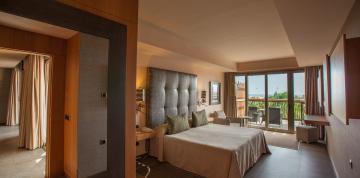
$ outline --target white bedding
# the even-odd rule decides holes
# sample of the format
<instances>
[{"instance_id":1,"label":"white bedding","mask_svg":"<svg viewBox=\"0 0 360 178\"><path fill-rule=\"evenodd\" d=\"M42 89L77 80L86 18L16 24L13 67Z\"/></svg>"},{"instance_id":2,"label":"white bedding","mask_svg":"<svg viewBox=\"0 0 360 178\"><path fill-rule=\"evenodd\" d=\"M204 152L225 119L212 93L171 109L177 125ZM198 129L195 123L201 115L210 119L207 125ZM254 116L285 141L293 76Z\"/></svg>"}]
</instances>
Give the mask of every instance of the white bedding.
<instances>
[{"instance_id":1,"label":"white bedding","mask_svg":"<svg viewBox=\"0 0 360 178\"><path fill-rule=\"evenodd\" d=\"M235 127L213 124L209 124L204 126L193 128L187 131L172 135L165 135L163 139L163 159L173 165L180 168L197 174L204 177L211 178L239 178L243 177L246 171L255 164L262 154L269 153L269 151L263 131L258 129Z\"/></svg>"}]
</instances>

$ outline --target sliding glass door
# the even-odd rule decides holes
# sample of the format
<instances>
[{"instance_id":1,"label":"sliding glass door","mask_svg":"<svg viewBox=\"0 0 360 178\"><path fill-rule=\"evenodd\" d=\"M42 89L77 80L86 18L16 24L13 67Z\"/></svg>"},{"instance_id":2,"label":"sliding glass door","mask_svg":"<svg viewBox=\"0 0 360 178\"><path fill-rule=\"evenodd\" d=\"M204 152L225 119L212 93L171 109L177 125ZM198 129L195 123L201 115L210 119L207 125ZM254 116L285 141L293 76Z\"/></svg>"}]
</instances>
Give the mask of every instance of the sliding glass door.
<instances>
[{"instance_id":1,"label":"sliding glass door","mask_svg":"<svg viewBox=\"0 0 360 178\"><path fill-rule=\"evenodd\" d=\"M266 125L266 121L265 112L266 114L265 106L266 102L265 97L266 99L265 86L265 75L250 75L248 76L247 103L247 114L253 118L248 121L249 126L254 127L265 127Z\"/></svg>"},{"instance_id":2,"label":"sliding glass door","mask_svg":"<svg viewBox=\"0 0 360 178\"><path fill-rule=\"evenodd\" d=\"M267 108L268 128L277 129L288 130L289 128L289 112L288 108L289 104L288 99L288 74L286 73L281 73L279 74L268 74L267 77L267 97L268 95L267 104Z\"/></svg>"},{"instance_id":3,"label":"sliding glass door","mask_svg":"<svg viewBox=\"0 0 360 178\"><path fill-rule=\"evenodd\" d=\"M294 86L293 88L294 94L293 99L294 97L294 103L293 107L294 113L294 123L295 127L302 124L304 118L305 104L305 76L304 72L295 72L293 75Z\"/></svg>"},{"instance_id":4,"label":"sliding glass door","mask_svg":"<svg viewBox=\"0 0 360 178\"><path fill-rule=\"evenodd\" d=\"M286 131L293 132L296 125L300 125L304 116L304 71L283 71L281 72L269 72L240 74L235 77L235 83L236 105L237 116L250 116L248 127L261 128L278 131Z\"/></svg>"}]
</instances>

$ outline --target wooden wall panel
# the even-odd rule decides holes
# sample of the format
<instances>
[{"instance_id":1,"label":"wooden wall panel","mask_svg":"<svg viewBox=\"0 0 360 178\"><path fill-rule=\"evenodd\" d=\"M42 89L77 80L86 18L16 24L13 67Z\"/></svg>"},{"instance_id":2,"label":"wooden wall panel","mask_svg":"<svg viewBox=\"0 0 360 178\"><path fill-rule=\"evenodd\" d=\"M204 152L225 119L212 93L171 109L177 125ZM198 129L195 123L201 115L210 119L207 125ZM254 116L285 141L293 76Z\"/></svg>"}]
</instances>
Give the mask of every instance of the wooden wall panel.
<instances>
[{"instance_id":1,"label":"wooden wall panel","mask_svg":"<svg viewBox=\"0 0 360 178\"><path fill-rule=\"evenodd\" d=\"M237 71L240 72L247 72L270 71L275 70L294 69L299 68L298 64L297 63L296 58L292 57L293 58L288 58L274 59L258 61L241 62L237 63Z\"/></svg>"},{"instance_id":2,"label":"wooden wall panel","mask_svg":"<svg viewBox=\"0 0 360 178\"><path fill-rule=\"evenodd\" d=\"M132 23L137 23L138 19L137 15L138 11L138 0L104 0L98 1L100 0L58 0L58 1L72 6L93 13L104 17L110 19L117 21Z\"/></svg>"},{"instance_id":3,"label":"wooden wall panel","mask_svg":"<svg viewBox=\"0 0 360 178\"><path fill-rule=\"evenodd\" d=\"M345 62L346 74L346 98L347 96L346 104L346 108L347 118L352 119L360 119L360 111L359 107L360 101L360 70L359 72L360 66L360 37L357 38L345 39L345 52L346 58Z\"/></svg>"},{"instance_id":4,"label":"wooden wall panel","mask_svg":"<svg viewBox=\"0 0 360 178\"><path fill-rule=\"evenodd\" d=\"M137 39L138 4L138 0L101 0L103 1L95 0L57 0L63 3L74 7L103 17L117 22L122 24L127 25L127 36L126 79L126 85L125 102L126 104L125 109L126 113L125 124L125 170L126 178L135 178L135 160L136 156L135 125L135 110L136 72Z\"/></svg>"},{"instance_id":5,"label":"wooden wall panel","mask_svg":"<svg viewBox=\"0 0 360 178\"><path fill-rule=\"evenodd\" d=\"M78 105L79 83L79 74L80 52L80 35L78 34L68 40L67 47L66 75L65 102L65 114L69 116L69 120L64 120L64 171L66 176L74 178L77 177L77 141L77 132L78 110Z\"/></svg>"},{"instance_id":6,"label":"wooden wall panel","mask_svg":"<svg viewBox=\"0 0 360 178\"><path fill-rule=\"evenodd\" d=\"M65 76L66 46L66 40L56 38L16 29L3 26L0 26L0 47L25 51L43 54L47 54L52 57L53 67L51 86L49 92L52 98L50 104L51 111L50 114L48 132L46 165L48 168L47 177L57 177L63 175L63 155L64 157L63 140L64 136L63 129L64 104Z\"/></svg>"}]
</instances>

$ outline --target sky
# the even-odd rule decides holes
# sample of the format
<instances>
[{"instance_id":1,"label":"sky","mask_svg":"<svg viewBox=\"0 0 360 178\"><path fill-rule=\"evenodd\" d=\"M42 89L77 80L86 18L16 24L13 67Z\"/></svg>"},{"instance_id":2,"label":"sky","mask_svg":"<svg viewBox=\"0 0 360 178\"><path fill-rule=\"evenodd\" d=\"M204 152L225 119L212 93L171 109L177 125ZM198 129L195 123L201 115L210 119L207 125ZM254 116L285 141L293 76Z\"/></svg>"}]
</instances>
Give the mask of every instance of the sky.
<instances>
[{"instance_id":1,"label":"sky","mask_svg":"<svg viewBox=\"0 0 360 178\"><path fill-rule=\"evenodd\" d=\"M286 92L287 90L287 74L269 74L268 77L268 95L272 95L276 92L274 91L281 92ZM254 95L258 96L260 95L265 96L265 75L254 75L252 76L248 76L248 86L249 96ZM294 73L294 93L295 97L296 95L300 96L304 95L304 73ZM241 76L243 77L237 77L236 80L236 84L237 82L244 83L245 81L245 77Z\"/></svg>"}]
</instances>

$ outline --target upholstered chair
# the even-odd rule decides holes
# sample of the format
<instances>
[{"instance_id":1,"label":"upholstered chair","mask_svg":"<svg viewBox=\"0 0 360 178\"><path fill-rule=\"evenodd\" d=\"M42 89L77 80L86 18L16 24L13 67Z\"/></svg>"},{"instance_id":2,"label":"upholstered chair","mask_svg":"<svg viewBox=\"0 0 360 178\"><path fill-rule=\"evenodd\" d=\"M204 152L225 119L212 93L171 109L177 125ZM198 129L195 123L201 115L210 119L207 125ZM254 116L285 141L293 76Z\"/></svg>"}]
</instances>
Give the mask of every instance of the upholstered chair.
<instances>
[{"instance_id":1,"label":"upholstered chair","mask_svg":"<svg viewBox=\"0 0 360 178\"><path fill-rule=\"evenodd\" d=\"M230 125L230 120L231 122L230 118L226 117L226 113L225 115L224 111L215 111L214 115L214 119L213 123L216 124L226 125Z\"/></svg>"}]
</instances>

